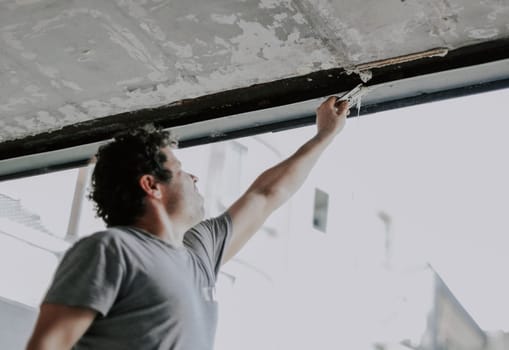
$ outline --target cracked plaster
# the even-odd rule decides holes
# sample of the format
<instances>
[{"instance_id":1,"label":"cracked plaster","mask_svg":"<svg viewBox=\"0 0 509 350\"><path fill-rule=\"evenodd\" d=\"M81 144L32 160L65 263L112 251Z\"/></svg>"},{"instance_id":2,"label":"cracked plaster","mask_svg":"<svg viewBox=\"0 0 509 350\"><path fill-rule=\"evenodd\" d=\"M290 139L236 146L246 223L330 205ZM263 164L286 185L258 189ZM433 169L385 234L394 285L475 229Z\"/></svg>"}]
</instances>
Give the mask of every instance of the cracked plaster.
<instances>
[{"instance_id":1,"label":"cracked plaster","mask_svg":"<svg viewBox=\"0 0 509 350\"><path fill-rule=\"evenodd\" d=\"M202 0L171 1L151 0L119 0L106 2L98 0L64 1L8 0L0 2L0 142L58 129L67 125L123 112L169 104L179 100L337 67L350 68L359 64L439 47L453 48L509 36L509 5L506 0L459 0L391 1L365 0L360 7L358 1L300 0L293 1L273 0L250 1Z\"/></svg>"}]
</instances>

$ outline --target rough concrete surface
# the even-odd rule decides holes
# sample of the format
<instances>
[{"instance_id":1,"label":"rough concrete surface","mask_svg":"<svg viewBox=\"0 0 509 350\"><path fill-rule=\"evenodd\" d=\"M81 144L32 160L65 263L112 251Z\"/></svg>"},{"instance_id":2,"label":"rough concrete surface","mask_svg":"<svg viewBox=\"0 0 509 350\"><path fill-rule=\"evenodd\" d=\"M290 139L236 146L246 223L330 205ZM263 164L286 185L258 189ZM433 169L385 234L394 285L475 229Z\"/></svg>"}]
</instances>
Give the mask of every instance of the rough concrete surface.
<instances>
[{"instance_id":1,"label":"rough concrete surface","mask_svg":"<svg viewBox=\"0 0 509 350\"><path fill-rule=\"evenodd\" d=\"M362 1L316 0L172 0L0 0L0 142L59 129L67 125L124 112L169 104L179 100L337 67L350 69L359 64L441 47L452 49L509 36L509 2L505 0L366 0Z\"/></svg>"}]
</instances>

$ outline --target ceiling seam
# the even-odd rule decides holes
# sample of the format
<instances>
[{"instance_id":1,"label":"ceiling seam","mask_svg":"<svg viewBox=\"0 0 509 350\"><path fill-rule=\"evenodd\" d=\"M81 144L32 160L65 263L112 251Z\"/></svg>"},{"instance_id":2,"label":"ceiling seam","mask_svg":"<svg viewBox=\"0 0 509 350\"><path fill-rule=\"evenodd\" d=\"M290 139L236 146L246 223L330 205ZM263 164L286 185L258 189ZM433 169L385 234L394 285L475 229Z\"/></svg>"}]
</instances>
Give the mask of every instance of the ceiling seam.
<instances>
[{"instance_id":1,"label":"ceiling seam","mask_svg":"<svg viewBox=\"0 0 509 350\"><path fill-rule=\"evenodd\" d=\"M317 32L319 35L319 39L330 52L335 56L338 67L343 67L347 70L351 65L353 68L353 64L345 53L347 51L347 45L339 38L337 38L333 30L324 23L324 19L316 9L306 0L295 0L291 3L296 6L298 10L303 16Z\"/></svg>"},{"instance_id":2,"label":"ceiling seam","mask_svg":"<svg viewBox=\"0 0 509 350\"><path fill-rule=\"evenodd\" d=\"M179 77L185 81L187 76L194 76L194 74L188 70L181 67L177 67L178 58L176 55L174 63L172 57L167 55L166 51L164 50L160 40L152 36L144 30L138 26L137 18L133 16L122 7L117 4L119 3L115 1L114 6L119 9L119 11L124 18L131 23L133 23L133 27L144 37L154 44L154 46L158 49L160 54L164 57L166 63L176 69L178 73L175 77L177 81ZM150 87L153 88L159 84L166 84L171 85L176 82L169 80L159 82L155 82L150 85L143 86L129 87L128 89L129 93L138 89L144 90Z\"/></svg>"}]
</instances>

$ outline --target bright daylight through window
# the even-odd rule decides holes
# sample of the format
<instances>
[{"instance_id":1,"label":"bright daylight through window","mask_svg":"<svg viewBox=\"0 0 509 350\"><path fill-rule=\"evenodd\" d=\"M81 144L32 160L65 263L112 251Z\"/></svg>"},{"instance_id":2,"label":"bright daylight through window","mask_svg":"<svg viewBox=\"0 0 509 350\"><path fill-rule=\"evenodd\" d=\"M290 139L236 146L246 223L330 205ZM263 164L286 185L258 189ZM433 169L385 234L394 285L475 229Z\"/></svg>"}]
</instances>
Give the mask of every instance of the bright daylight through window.
<instances>
[{"instance_id":1,"label":"bright daylight through window","mask_svg":"<svg viewBox=\"0 0 509 350\"><path fill-rule=\"evenodd\" d=\"M509 165L507 161L509 120L503 102L509 99L509 90L502 90L349 119L346 128L320 160L305 184L288 204L278 210L237 257L223 267L218 284L220 317L216 349L392 349L415 348L486 349L509 330L509 283L507 278L509 235ZM86 196L92 166L0 182L0 349L19 349L29 336L40 303L59 259L74 241L103 228ZM267 167L284 158L313 133L312 126L304 128L178 150L184 168L199 177L198 187L205 197L207 216L218 215Z\"/></svg>"}]
</instances>

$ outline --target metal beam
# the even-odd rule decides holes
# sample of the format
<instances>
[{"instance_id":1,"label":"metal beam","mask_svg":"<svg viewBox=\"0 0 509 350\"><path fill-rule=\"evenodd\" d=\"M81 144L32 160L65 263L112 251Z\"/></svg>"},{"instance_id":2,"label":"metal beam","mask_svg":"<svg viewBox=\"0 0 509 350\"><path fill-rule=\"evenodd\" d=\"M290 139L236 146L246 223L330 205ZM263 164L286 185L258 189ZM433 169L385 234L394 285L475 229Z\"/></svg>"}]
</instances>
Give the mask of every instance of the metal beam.
<instances>
[{"instance_id":1,"label":"metal beam","mask_svg":"<svg viewBox=\"0 0 509 350\"><path fill-rule=\"evenodd\" d=\"M146 109L110 116L68 126L57 131L44 133L0 144L0 169L7 164L29 157L37 163L33 155L61 152L73 147L81 149L95 143L109 139L116 133L130 127L151 123L176 130L181 134L181 146L185 147L264 132L307 125L314 122L313 113L317 103L315 99L348 90L360 82L359 76L338 68L315 72L310 74L223 92L178 102L152 109ZM509 38L452 50L445 57L434 57L380 67L372 70L372 79L366 84L377 89L363 101L360 114L364 114L468 94L507 87L509 83ZM48 167L36 164L7 168L0 170L0 179L20 176L39 171L46 171L68 165L83 164L93 152L82 150L73 155L58 157L48 162Z\"/></svg>"}]
</instances>

